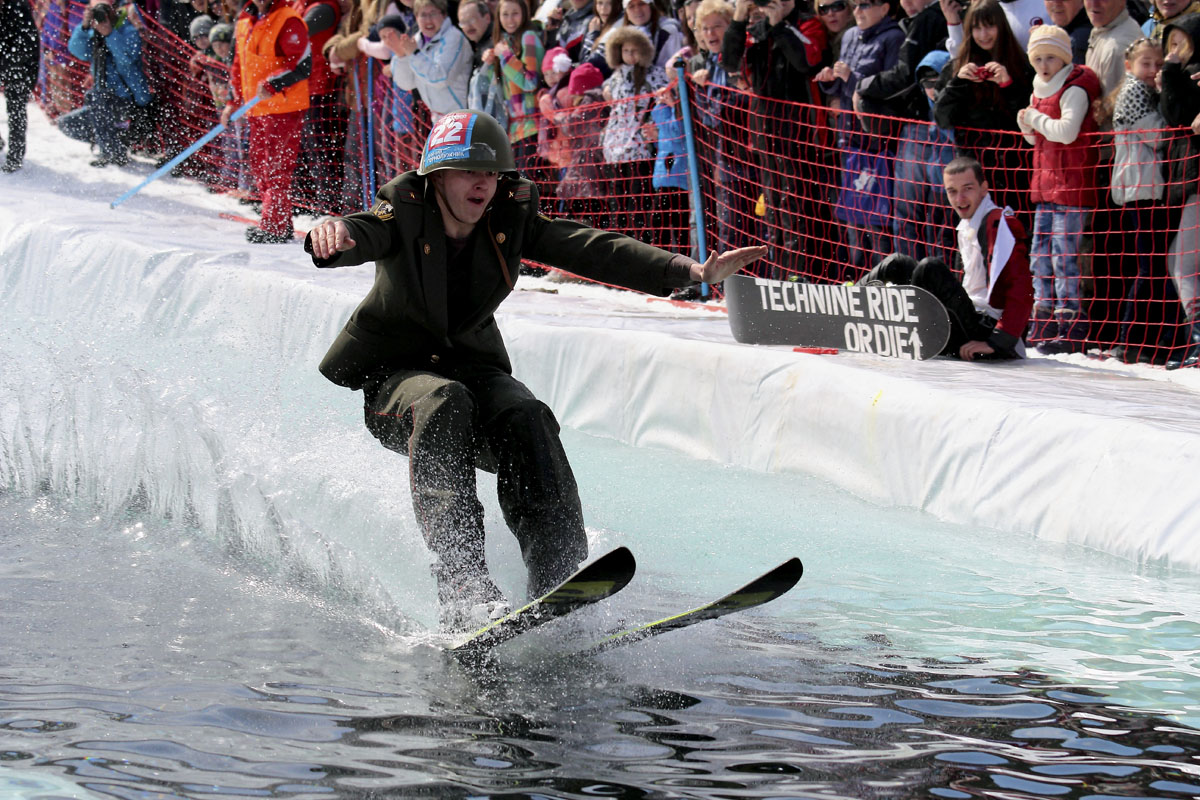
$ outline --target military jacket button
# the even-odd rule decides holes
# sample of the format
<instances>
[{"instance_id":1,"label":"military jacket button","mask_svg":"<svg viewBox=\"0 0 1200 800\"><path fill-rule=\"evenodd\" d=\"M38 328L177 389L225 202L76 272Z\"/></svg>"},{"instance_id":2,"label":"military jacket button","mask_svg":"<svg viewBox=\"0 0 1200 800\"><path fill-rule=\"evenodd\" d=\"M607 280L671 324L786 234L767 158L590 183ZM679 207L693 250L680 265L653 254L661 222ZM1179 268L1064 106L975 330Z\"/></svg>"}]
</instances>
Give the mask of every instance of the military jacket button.
<instances>
[{"instance_id":1,"label":"military jacket button","mask_svg":"<svg viewBox=\"0 0 1200 800\"><path fill-rule=\"evenodd\" d=\"M427 242L424 246L423 251L425 255L429 255L431 251L431 247Z\"/></svg>"},{"instance_id":2,"label":"military jacket button","mask_svg":"<svg viewBox=\"0 0 1200 800\"><path fill-rule=\"evenodd\" d=\"M437 354L433 354L430 359L432 363L437 364L440 360L440 356Z\"/></svg>"},{"instance_id":3,"label":"military jacket button","mask_svg":"<svg viewBox=\"0 0 1200 800\"><path fill-rule=\"evenodd\" d=\"M501 232L495 235L496 240L498 244L502 244L506 241L506 237L505 233Z\"/></svg>"}]
</instances>

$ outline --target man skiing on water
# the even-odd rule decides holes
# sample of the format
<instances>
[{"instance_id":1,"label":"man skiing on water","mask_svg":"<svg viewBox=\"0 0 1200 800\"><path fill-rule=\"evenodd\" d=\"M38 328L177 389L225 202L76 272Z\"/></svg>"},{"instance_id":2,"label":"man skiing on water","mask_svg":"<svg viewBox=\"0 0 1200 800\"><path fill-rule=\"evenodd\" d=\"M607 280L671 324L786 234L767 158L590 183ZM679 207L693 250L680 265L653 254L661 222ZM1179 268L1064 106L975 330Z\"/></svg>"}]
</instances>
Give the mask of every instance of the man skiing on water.
<instances>
[{"instance_id":1,"label":"man skiing on water","mask_svg":"<svg viewBox=\"0 0 1200 800\"><path fill-rule=\"evenodd\" d=\"M528 573L528 596L539 597L567 577L588 554L578 488L558 435L559 426L552 412L515 378L492 313L513 290L522 257L566 269L578 275L659 295L697 282L720 282L766 253L763 247L748 247L709 257L703 264L618 234L539 214L537 186L517 175L507 133L490 115L466 110L448 113L429 133L418 170L404 173L379 189L373 210L321 222L304 242L318 268L377 262L375 282L323 359L320 370L332 382L364 393L366 426L384 446L408 456L414 508L426 542L436 557L434 568L444 628L461 631L499 614L505 599L486 571L482 507L476 492L476 467L497 473L498 499L507 524L517 538Z\"/></svg>"}]
</instances>

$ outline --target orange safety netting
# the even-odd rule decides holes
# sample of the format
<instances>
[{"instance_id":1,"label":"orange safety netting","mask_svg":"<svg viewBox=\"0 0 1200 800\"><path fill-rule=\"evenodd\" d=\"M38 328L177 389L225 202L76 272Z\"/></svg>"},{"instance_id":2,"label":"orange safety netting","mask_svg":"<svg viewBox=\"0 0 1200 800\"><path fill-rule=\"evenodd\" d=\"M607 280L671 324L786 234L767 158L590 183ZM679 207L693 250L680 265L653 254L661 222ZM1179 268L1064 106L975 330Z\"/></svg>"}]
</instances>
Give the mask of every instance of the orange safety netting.
<instances>
[{"instance_id":1,"label":"orange safety netting","mask_svg":"<svg viewBox=\"0 0 1200 800\"><path fill-rule=\"evenodd\" d=\"M1084 134L1065 150L1068 163L1093 164L1068 176L1067 184L1084 186L1082 212L1037 213L1037 197L1064 180L1035 167L1033 149L1017 131L944 130L927 121L875 117L773 100L726 87L687 85L699 203L692 191L686 128L676 89L610 103L555 103L553 114L539 115L537 136L515 143L519 169L538 184L544 214L567 215L700 259L701 230L706 252L764 243L769 255L751 271L783 280L854 281L892 251L955 263L957 222L942 189L942 167L956 155L972 155L983 164L994 201L1012 208L1030 235L1030 256L1040 313L1070 313L1086 323L1088 343L1101 348L1127 345L1126 359L1161 359L1187 345L1189 318L1195 318L1200 242L1200 203L1190 129ZM431 118L418 98L395 87L381 62L359 59L324 94L313 96L293 184L294 205L320 213L347 213L370 204L371 190L417 164ZM139 17L145 70L155 97L153 108L131 121L130 145L152 155L169 158L216 125L227 95L228 66L201 54L151 19ZM45 55L39 99L52 118L82 103L90 72L66 52L67 40L84 7L45 1L39 9ZM244 126L240 122L184 162L179 172L252 199Z\"/></svg>"}]
</instances>

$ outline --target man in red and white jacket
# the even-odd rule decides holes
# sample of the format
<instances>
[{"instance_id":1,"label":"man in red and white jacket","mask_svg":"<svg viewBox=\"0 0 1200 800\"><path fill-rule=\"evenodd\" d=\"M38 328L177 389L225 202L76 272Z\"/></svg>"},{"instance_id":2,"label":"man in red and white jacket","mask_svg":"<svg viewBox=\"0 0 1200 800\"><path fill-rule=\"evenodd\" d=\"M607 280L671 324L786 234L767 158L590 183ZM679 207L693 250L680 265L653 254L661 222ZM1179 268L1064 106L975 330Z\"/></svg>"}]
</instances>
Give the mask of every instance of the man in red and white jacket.
<instances>
[{"instance_id":1,"label":"man in red and white jacket","mask_svg":"<svg viewBox=\"0 0 1200 800\"><path fill-rule=\"evenodd\" d=\"M244 6L235 26L235 56L231 71L231 99L221 113L221 122L227 126L234 110L256 95L261 101L249 111L249 162L262 202L262 225L247 228L246 239L254 243L285 243L293 239L291 186L300 144L303 120L310 105L309 77L312 65L311 49L307 28L302 18L286 0L253 0Z\"/></svg>"},{"instance_id":2,"label":"man in red and white jacket","mask_svg":"<svg viewBox=\"0 0 1200 800\"><path fill-rule=\"evenodd\" d=\"M964 360L1024 358L1024 337L1034 302L1026 232L1009 208L999 208L991 199L981 165L972 158L958 157L945 167L943 172L948 201L960 218L957 228L958 259L963 273L961 283L940 259L927 258L918 263L910 257L894 253L871 270L865 281L919 286L931 292L947 307L952 333L942 354L956 355Z\"/></svg>"}]
</instances>

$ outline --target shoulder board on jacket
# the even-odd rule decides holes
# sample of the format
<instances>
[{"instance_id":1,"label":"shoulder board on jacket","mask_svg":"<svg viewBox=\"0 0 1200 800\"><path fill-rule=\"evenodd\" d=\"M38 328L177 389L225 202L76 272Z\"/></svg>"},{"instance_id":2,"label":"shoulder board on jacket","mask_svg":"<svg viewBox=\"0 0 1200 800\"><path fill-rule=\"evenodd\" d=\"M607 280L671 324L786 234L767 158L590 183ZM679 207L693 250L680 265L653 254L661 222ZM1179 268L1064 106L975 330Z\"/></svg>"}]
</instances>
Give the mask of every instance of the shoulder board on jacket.
<instances>
[{"instance_id":1,"label":"shoulder board on jacket","mask_svg":"<svg viewBox=\"0 0 1200 800\"><path fill-rule=\"evenodd\" d=\"M532 193L530 183L522 182L510 191L510 197L517 202L527 202L531 199Z\"/></svg>"},{"instance_id":2,"label":"shoulder board on jacket","mask_svg":"<svg viewBox=\"0 0 1200 800\"><path fill-rule=\"evenodd\" d=\"M415 187L409 186L397 185L391 193L391 196L394 203L403 203L407 204L420 205L424 202L421 194Z\"/></svg>"},{"instance_id":3,"label":"shoulder board on jacket","mask_svg":"<svg viewBox=\"0 0 1200 800\"><path fill-rule=\"evenodd\" d=\"M551 222L554 220L543 213L539 212L537 216L541 221L546 222Z\"/></svg>"}]
</instances>

